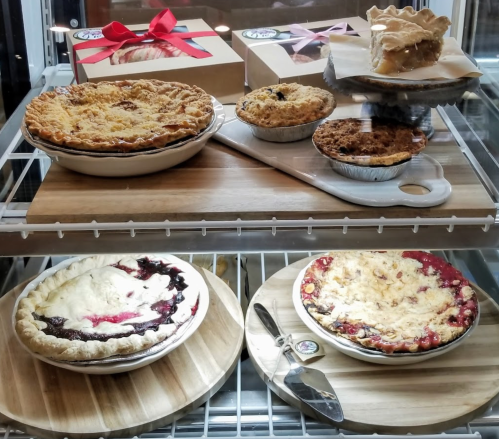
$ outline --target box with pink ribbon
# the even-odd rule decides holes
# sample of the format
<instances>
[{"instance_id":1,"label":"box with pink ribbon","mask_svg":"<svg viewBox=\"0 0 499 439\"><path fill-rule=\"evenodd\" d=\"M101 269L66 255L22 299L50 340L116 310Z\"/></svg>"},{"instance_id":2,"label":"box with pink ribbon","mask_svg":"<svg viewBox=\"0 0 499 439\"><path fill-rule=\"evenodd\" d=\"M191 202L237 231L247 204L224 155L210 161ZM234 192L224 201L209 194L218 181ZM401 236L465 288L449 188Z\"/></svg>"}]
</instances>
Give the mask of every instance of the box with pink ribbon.
<instances>
[{"instance_id":1,"label":"box with pink ribbon","mask_svg":"<svg viewBox=\"0 0 499 439\"><path fill-rule=\"evenodd\" d=\"M170 9L165 9L153 18L149 24L127 26L115 21L100 29L82 29L68 33L68 47L77 83L88 82L111 81L129 79L157 79L167 81L176 81L199 86L223 103L235 102L244 93L244 62L226 42L201 19L177 21Z\"/></svg>"},{"instance_id":2,"label":"box with pink ribbon","mask_svg":"<svg viewBox=\"0 0 499 439\"><path fill-rule=\"evenodd\" d=\"M359 17L347 18L264 28L247 29L233 32L232 36L233 48L245 61L245 78L250 88L254 89L274 84L295 82L316 87L327 88L323 75L329 53L329 38L330 34L345 35L357 35L363 37L369 37L370 33L367 21Z\"/></svg>"}]
</instances>

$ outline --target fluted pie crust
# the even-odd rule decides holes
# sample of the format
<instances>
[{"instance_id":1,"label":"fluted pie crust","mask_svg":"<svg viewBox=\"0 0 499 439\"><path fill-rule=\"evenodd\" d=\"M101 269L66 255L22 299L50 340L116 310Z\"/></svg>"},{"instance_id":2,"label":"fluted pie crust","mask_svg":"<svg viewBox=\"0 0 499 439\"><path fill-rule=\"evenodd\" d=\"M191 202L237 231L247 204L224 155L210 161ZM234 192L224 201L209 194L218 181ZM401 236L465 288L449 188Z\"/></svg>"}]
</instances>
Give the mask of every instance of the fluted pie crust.
<instances>
[{"instance_id":1,"label":"fluted pie crust","mask_svg":"<svg viewBox=\"0 0 499 439\"><path fill-rule=\"evenodd\" d=\"M424 351L444 345L458 338L473 324L478 314L478 303L476 294L462 274L445 261L429 253L418 251L349 251L345 252L332 252L317 259L307 269L300 287L302 301L309 314L323 327L365 347L380 350L386 353Z\"/></svg>"},{"instance_id":2,"label":"fluted pie crust","mask_svg":"<svg viewBox=\"0 0 499 439\"><path fill-rule=\"evenodd\" d=\"M176 259L146 255L102 255L83 259L48 277L20 301L15 316L17 333L22 342L33 352L58 361L75 361L92 360L133 353L146 349L170 337L196 313L201 288L205 287L201 276L190 264ZM154 268L149 272L143 271L137 261L141 261ZM156 265L161 269L174 269L170 274L158 273Z\"/></svg>"},{"instance_id":3,"label":"fluted pie crust","mask_svg":"<svg viewBox=\"0 0 499 439\"><path fill-rule=\"evenodd\" d=\"M403 72L435 64L440 56L443 44L443 36L451 23L446 16L437 17L431 10L426 8L418 11L409 6L399 9L392 5L382 11L374 6L366 12L371 31L371 60L372 68L376 73L385 74Z\"/></svg>"},{"instance_id":4,"label":"fluted pie crust","mask_svg":"<svg viewBox=\"0 0 499 439\"><path fill-rule=\"evenodd\" d=\"M213 117L214 111L210 96L199 87L175 82L165 82L157 80L127 80L114 82L87 83L58 88L54 91L44 93L33 99L27 107L25 118L26 127L31 134L55 144L81 150L108 152L112 151L127 152L164 147L166 144L198 134L209 125Z\"/></svg>"}]
</instances>

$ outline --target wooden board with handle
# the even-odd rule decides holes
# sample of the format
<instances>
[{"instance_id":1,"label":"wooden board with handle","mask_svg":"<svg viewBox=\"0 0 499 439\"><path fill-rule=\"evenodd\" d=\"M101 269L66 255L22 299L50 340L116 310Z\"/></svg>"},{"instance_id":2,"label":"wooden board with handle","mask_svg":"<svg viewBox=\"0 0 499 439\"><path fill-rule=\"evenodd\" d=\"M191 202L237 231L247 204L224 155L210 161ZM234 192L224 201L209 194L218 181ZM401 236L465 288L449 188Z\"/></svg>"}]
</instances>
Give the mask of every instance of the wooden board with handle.
<instances>
[{"instance_id":1,"label":"wooden board with handle","mask_svg":"<svg viewBox=\"0 0 499 439\"><path fill-rule=\"evenodd\" d=\"M378 365L353 359L322 342L326 355L307 366L321 370L325 373L338 396L346 419L339 427L361 433L374 434L426 434L437 433L464 425L485 412L499 397L499 307L484 291L474 286L477 291L481 308L481 317L478 326L469 338L453 351L420 363L403 366ZM292 285L299 273L314 257L296 262L281 270L267 280L254 296L248 310L246 320L246 341L250 356L259 374L277 395L310 416L317 417L311 409L296 398L282 382L289 369L289 365L285 359L281 358L274 382L268 383L274 369L279 351L271 337L260 321L253 308L254 303L262 303L273 315L272 304L275 299L279 322L285 332L297 338L312 333L300 319L294 308L292 300Z\"/></svg>"},{"instance_id":2,"label":"wooden board with handle","mask_svg":"<svg viewBox=\"0 0 499 439\"><path fill-rule=\"evenodd\" d=\"M237 364L241 350L244 336L242 312L234 293L222 280L204 269L200 269L208 285L210 293L210 303L207 315L198 330L183 344L171 353L148 366L129 372L112 375L86 375L55 367L35 359L22 347L13 334L12 323L13 306L17 297L28 282L20 285L0 299L0 397L0 422L33 435L46 438L68 438L131 437L166 425L187 414L204 402L218 390L228 378Z\"/></svg>"},{"instance_id":3,"label":"wooden board with handle","mask_svg":"<svg viewBox=\"0 0 499 439\"><path fill-rule=\"evenodd\" d=\"M335 197L213 140L196 156L175 168L146 176L127 178L99 178L76 173L52 164L27 213L27 221L32 224L49 223L101 222L144 221L172 221L258 219L307 219L311 217L316 219L359 218L377 218L452 217L478 217L483 218L496 213L495 205L437 113L433 110L433 124L436 131L425 152L440 162L443 166L445 177L451 184L453 191L449 200L440 206L425 208L415 208L400 206L384 208L355 205ZM334 117L360 117L361 105L348 102L341 103L333 113ZM420 187L414 191L420 193Z\"/></svg>"}]
</instances>

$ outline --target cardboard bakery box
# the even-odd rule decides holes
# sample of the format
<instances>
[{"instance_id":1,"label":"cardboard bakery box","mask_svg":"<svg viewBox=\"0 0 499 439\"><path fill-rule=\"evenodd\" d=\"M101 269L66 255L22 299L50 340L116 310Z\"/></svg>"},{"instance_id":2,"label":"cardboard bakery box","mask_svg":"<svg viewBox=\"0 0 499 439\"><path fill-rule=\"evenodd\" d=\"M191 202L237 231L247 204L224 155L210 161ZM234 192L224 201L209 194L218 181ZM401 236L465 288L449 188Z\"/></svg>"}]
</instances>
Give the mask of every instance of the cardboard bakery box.
<instances>
[{"instance_id":1,"label":"cardboard bakery box","mask_svg":"<svg viewBox=\"0 0 499 439\"><path fill-rule=\"evenodd\" d=\"M159 50L172 49L171 45L160 40L137 43L148 45L150 52L135 53L135 55L125 52L126 45L116 51L113 55L93 64L89 63L82 64L74 62L103 51L105 47L88 48L74 51L74 44L95 39L101 35L99 29L81 29L68 33L67 38L72 67L78 83L88 82L111 81L129 79L155 79L167 81L176 81L200 87L223 103L234 103L244 92L244 62L226 42L218 35L193 38L185 41L194 47L213 55L205 58L197 58L190 56L178 56L179 50L170 50L167 57L130 62L131 59L154 58L158 55L152 51ZM202 19L178 21L171 33L186 32L213 31ZM140 35L148 29L149 24L126 26L129 30Z\"/></svg>"},{"instance_id":2,"label":"cardboard bakery box","mask_svg":"<svg viewBox=\"0 0 499 439\"><path fill-rule=\"evenodd\" d=\"M293 48L303 37L292 34L287 26L276 26L276 27L240 30L232 32L232 40L233 48L246 62L246 81L251 89L255 89L273 84L297 82L301 84L323 88L328 88L323 78L323 73L327 63L327 58L329 51L328 41L316 39L297 52ZM360 37L368 38L370 34L367 21L359 17L351 17L338 19L305 23L299 25L313 32L323 32L340 23L347 23L349 32L354 32Z\"/></svg>"}]
</instances>

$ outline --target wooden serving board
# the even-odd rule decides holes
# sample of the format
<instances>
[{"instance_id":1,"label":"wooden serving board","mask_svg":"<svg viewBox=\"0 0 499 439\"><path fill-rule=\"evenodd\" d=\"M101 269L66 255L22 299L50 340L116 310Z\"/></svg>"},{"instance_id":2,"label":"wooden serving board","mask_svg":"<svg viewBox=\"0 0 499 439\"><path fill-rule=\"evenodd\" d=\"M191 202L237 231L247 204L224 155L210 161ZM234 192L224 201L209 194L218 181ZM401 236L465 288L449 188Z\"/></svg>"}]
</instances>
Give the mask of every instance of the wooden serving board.
<instances>
[{"instance_id":1,"label":"wooden serving board","mask_svg":"<svg viewBox=\"0 0 499 439\"><path fill-rule=\"evenodd\" d=\"M447 354L417 364L401 366L378 365L354 359L323 343L326 355L308 366L324 371L337 394L345 415L345 421L339 427L361 433L374 434L427 434L438 433L466 424L487 410L499 398L499 307L483 290L477 289L481 310L480 324L463 344ZM289 363L282 357L274 382L268 382L275 365L279 350L254 311L253 304L260 302L273 314L272 305L275 299L280 324L285 332L297 337L312 334L299 317L294 308L292 300L292 285L299 273L314 257L297 262L283 269L267 280L254 296L248 310L246 320L246 341L250 356L260 376L278 396L310 416L326 421L295 397L282 382L289 369Z\"/></svg>"},{"instance_id":2,"label":"wooden serving board","mask_svg":"<svg viewBox=\"0 0 499 439\"><path fill-rule=\"evenodd\" d=\"M226 381L237 364L241 352L244 335L242 310L232 290L220 279L204 269L200 269L209 288L210 302L208 312L201 326L187 341L171 353L148 366L130 372L111 375L89 375L73 372L47 364L35 359L22 347L13 334L12 321L13 306L17 297L29 281L17 287L0 299L0 401L0 422L30 434L46 438L69 438L132 437L168 424L190 412L211 397Z\"/></svg>"},{"instance_id":3,"label":"wooden serving board","mask_svg":"<svg viewBox=\"0 0 499 439\"><path fill-rule=\"evenodd\" d=\"M346 202L211 139L201 152L183 164L168 170L147 176L128 178L99 178L76 173L52 164L27 213L27 222L32 224L47 223L103 222L142 221L164 221L260 219L307 219L311 217L318 219L355 218L377 218L452 217L485 217L497 213L494 204L438 114L433 110L433 122L436 132L425 152L440 162L444 170L445 178L451 183L453 192L449 200L440 206L426 208L396 207L367 207ZM344 100L332 114L337 118L360 117L361 105ZM229 117L234 107L227 107L226 111Z\"/></svg>"}]
</instances>

